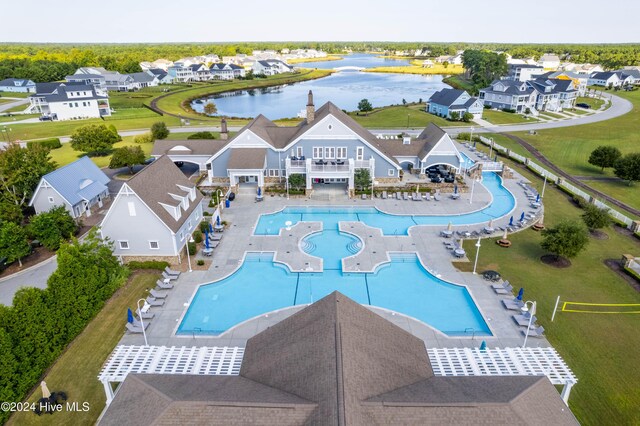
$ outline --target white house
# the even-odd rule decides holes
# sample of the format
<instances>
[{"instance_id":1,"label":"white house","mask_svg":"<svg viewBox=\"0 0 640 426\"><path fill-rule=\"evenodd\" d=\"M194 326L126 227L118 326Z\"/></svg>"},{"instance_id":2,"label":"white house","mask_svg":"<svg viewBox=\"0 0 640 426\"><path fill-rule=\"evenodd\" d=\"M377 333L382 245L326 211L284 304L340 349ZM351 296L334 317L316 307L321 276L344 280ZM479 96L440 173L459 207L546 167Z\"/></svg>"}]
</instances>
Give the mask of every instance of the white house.
<instances>
[{"instance_id":1,"label":"white house","mask_svg":"<svg viewBox=\"0 0 640 426\"><path fill-rule=\"evenodd\" d=\"M36 84L32 80L24 79L9 78L0 81L0 92L12 92L31 93L35 92Z\"/></svg>"},{"instance_id":2,"label":"white house","mask_svg":"<svg viewBox=\"0 0 640 426\"><path fill-rule=\"evenodd\" d=\"M622 86L626 84L633 84L633 78L627 74L617 71L618 72L611 71L609 72L599 72L591 74L588 81L588 85L593 85L607 87L618 87Z\"/></svg>"},{"instance_id":3,"label":"white house","mask_svg":"<svg viewBox=\"0 0 640 426\"><path fill-rule=\"evenodd\" d=\"M234 64L217 63L210 66L210 72L213 79L224 80L228 80L233 79L239 77L244 77L246 72L244 68L240 66Z\"/></svg>"},{"instance_id":4,"label":"white house","mask_svg":"<svg viewBox=\"0 0 640 426\"><path fill-rule=\"evenodd\" d=\"M37 89L37 93L29 97L30 105L27 111L32 113L38 112L45 116L50 117L55 120L63 120L93 118L98 118L111 115L111 111L107 94L90 85L69 83L39 83L36 85Z\"/></svg>"},{"instance_id":5,"label":"white house","mask_svg":"<svg viewBox=\"0 0 640 426\"><path fill-rule=\"evenodd\" d=\"M293 67L290 66L282 61L274 59L270 59L268 60L261 60L257 61L252 65L252 69L255 74L262 75L273 75L293 71Z\"/></svg>"},{"instance_id":6,"label":"white house","mask_svg":"<svg viewBox=\"0 0 640 426\"><path fill-rule=\"evenodd\" d=\"M167 156L162 156L146 167L123 185L114 200L101 225L102 236L107 237L114 242L114 255L127 257L151 256L157 258L181 258L187 244L203 218L202 201L203 197L196 187L177 167Z\"/></svg>"},{"instance_id":7,"label":"white house","mask_svg":"<svg viewBox=\"0 0 640 426\"><path fill-rule=\"evenodd\" d=\"M556 71L560 66L560 59L558 55L552 54L545 54L540 57L537 64L544 68L544 70L549 70Z\"/></svg>"}]
</instances>

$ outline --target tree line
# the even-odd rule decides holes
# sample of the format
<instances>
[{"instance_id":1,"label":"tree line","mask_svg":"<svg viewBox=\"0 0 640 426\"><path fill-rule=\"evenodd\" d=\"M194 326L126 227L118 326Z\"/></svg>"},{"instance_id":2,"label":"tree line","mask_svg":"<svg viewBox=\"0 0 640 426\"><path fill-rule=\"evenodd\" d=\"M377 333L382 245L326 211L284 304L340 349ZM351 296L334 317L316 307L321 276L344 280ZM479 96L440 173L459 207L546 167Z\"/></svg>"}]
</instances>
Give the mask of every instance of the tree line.
<instances>
[{"instance_id":1,"label":"tree line","mask_svg":"<svg viewBox=\"0 0 640 426\"><path fill-rule=\"evenodd\" d=\"M429 51L430 56L452 55L461 50L488 50L508 53L517 58L532 57L536 59L546 53L556 53L563 59L578 62L599 63L611 69L640 63L640 44L609 44L591 45L569 44L516 44L494 43L440 43L406 42L244 42L242 43L185 43L163 44L54 44L36 43L32 44L12 43L0 44L0 79L14 77L32 79L37 82L60 80L72 73L79 67L88 66L98 66L123 73L140 72L139 62L165 58L171 60L176 60L182 57L215 54L221 57L239 54L250 54L254 50L275 50L305 48L315 49L338 54L350 51L361 52L371 51L378 52L406 51L413 54L416 50Z\"/></svg>"},{"instance_id":2,"label":"tree line","mask_svg":"<svg viewBox=\"0 0 640 426\"><path fill-rule=\"evenodd\" d=\"M125 281L128 274L127 268L120 265L109 244L99 240L94 229L84 241L80 242L76 240L62 245L58 251L58 269L49 277L46 289L27 287L18 290L10 307L0 305L0 380L0 401L21 401L38 382L43 374L60 355L64 349L102 308L105 302ZM0 410L0 423L4 423L11 412Z\"/></svg>"},{"instance_id":3,"label":"tree line","mask_svg":"<svg viewBox=\"0 0 640 426\"><path fill-rule=\"evenodd\" d=\"M463 64L467 72L474 87L474 92L488 86L494 80L502 76L507 74L508 68L506 55L484 50L469 49L464 51L463 56Z\"/></svg>"}]
</instances>

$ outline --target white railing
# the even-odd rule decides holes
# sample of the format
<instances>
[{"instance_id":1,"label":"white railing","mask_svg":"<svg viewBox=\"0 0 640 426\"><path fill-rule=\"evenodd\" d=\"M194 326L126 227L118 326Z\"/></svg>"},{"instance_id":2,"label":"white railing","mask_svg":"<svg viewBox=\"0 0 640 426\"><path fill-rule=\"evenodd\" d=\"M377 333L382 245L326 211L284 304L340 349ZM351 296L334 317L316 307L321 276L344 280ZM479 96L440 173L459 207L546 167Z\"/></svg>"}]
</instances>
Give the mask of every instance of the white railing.
<instances>
[{"instance_id":1,"label":"white railing","mask_svg":"<svg viewBox=\"0 0 640 426\"><path fill-rule=\"evenodd\" d=\"M319 172L323 173L325 172L329 173L336 172L347 172L351 169L348 164L324 164L320 165L312 162L310 171L315 172Z\"/></svg>"},{"instance_id":2,"label":"white railing","mask_svg":"<svg viewBox=\"0 0 640 426\"><path fill-rule=\"evenodd\" d=\"M607 209L611 217L631 228L634 222L631 218L623 214L601 201L595 199L589 194L583 190L575 186L539 165L527 157L513 152L507 148L496 143L487 137L480 136L481 142L488 146L493 146L493 150L509 156L508 157L526 165L537 174L558 185L568 192L583 199L588 202L592 202L600 208ZM484 164L483 162L483 170L486 170Z\"/></svg>"}]
</instances>

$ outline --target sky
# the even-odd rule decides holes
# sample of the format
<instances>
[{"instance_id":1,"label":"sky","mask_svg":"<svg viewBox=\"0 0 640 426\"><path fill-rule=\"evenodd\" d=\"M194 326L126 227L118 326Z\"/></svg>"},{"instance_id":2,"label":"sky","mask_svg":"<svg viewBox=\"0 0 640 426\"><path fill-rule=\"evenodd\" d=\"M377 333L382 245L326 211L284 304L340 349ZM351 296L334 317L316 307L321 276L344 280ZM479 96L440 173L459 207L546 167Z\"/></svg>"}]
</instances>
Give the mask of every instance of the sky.
<instances>
[{"instance_id":1,"label":"sky","mask_svg":"<svg viewBox=\"0 0 640 426\"><path fill-rule=\"evenodd\" d=\"M211 0L189 1L163 0L110 0L106 2L27 0L1 0L15 5L20 19L8 19L12 8L1 8L8 15L0 20L0 42L111 42L115 43L158 42L300 41L408 41L441 42L452 41L526 43L601 43L640 42L640 26L636 23L640 12L640 0L613 0L610 11L606 11L608 3L601 0L535 0L531 1L513 0L323 0L319 1L289 0L249 0L229 1Z\"/></svg>"}]
</instances>

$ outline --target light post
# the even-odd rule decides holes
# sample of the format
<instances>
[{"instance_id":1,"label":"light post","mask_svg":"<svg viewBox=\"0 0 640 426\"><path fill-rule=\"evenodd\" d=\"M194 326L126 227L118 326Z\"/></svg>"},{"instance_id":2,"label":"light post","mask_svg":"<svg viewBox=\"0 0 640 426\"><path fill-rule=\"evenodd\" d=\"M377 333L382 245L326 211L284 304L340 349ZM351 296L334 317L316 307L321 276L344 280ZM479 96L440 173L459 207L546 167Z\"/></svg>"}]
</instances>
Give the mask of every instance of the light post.
<instances>
[{"instance_id":1,"label":"light post","mask_svg":"<svg viewBox=\"0 0 640 426\"><path fill-rule=\"evenodd\" d=\"M137 302L138 311L138 315L140 320L140 326L141 326L145 344L145 346L148 346L148 343L145 329L143 320L143 316L142 309L139 302L143 302L143 307L147 300L143 299L139 299Z\"/></svg>"},{"instance_id":2,"label":"light post","mask_svg":"<svg viewBox=\"0 0 640 426\"><path fill-rule=\"evenodd\" d=\"M194 242L194 240L191 233L187 233L189 234L186 234L187 240L187 245L186 243L188 262L188 268L189 268L188 272L192 272L192 268L190 260L189 246L189 242L190 243Z\"/></svg>"},{"instance_id":3,"label":"light post","mask_svg":"<svg viewBox=\"0 0 640 426\"><path fill-rule=\"evenodd\" d=\"M479 252L481 245L481 237L478 237L478 240L476 244L475 245L477 249L476 248L476 253L473 271L473 274L476 274L477 263L478 263Z\"/></svg>"},{"instance_id":4,"label":"light post","mask_svg":"<svg viewBox=\"0 0 640 426\"><path fill-rule=\"evenodd\" d=\"M373 201L374 195L374 187L376 183L376 182L373 178L372 176L371 189L371 198Z\"/></svg>"},{"instance_id":5,"label":"light post","mask_svg":"<svg viewBox=\"0 0 640 426\"><path fill-rule=\"evenodd\" d=\"M542 187L541 198L545 197L544 196L545 190L546 189L547 177L546 172L544 175L543 189Z\"/></svg>"},{"instance_id":6,"label":"light post","mask_svg":"<svg viewBox=\"0 0 640 426\"><path fill-rule=\"evenodd\" d=\"M530 315L529 316L529 320L527 330L526 329L523 345L522 347L525 348L526 346L528 336L530 328L532 323L533 317L536 311L536 302L534 301L526 301L523 306L521 310L526 313L528 311ZM531 309L527 308L527 304L531 304Z\"/></svg>"},{"instance_id":7,"label":"light post","mask_svg":"<svg viewBox=\"0 0 640 426\"><path fill-rule=\"evenodd\" d=\"M472 204L472 200L474 191L475 184L477 180L477 179L474 178L472 182L472 186L470 194L469 204Z\"/></svg>"},{"instance_id":8,"label":"light post","mask_svg":"<svg viewBox=\"0 0 640 426\"><path fill-rule=\"evenodd\" d=\"M473 142L473 135L474 127L470 127L470 142Z\"/></svg>"},{"instance_id":9,"label":"light post","mask_svg":"<svg viewBox=\"0 0 640 426\"><path fill-rule=\"evenodd\" d=\"M223 207L220 202L222 193L222 190L218 189L217 191L216 189L216 194L218 199L218 203L217 203L220 210L221 212L223 208Z\"/></svg>"}]
</instances>

